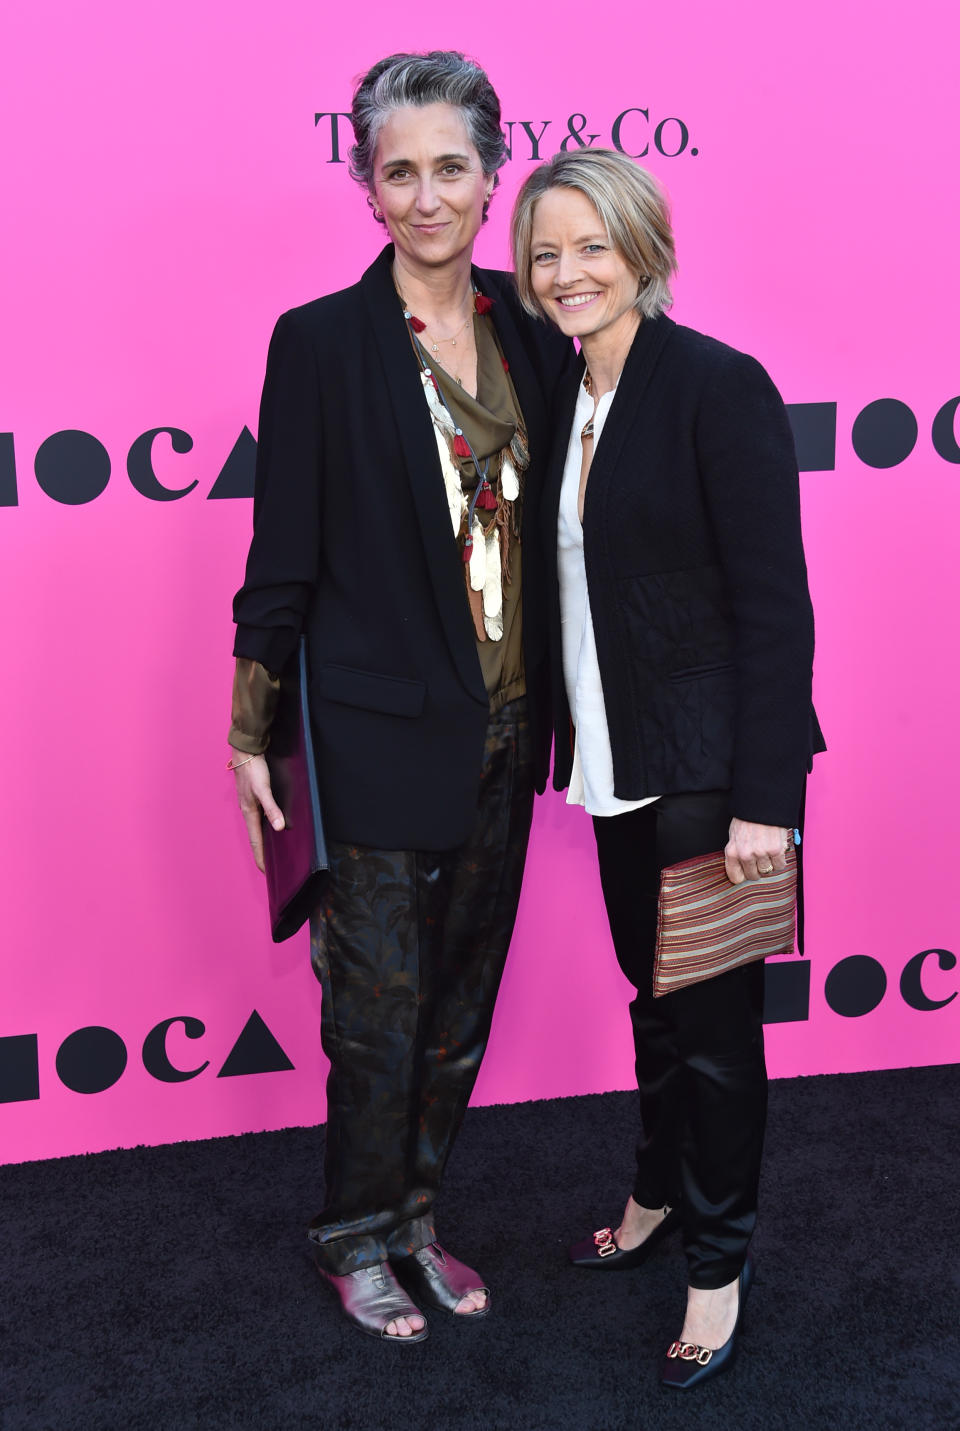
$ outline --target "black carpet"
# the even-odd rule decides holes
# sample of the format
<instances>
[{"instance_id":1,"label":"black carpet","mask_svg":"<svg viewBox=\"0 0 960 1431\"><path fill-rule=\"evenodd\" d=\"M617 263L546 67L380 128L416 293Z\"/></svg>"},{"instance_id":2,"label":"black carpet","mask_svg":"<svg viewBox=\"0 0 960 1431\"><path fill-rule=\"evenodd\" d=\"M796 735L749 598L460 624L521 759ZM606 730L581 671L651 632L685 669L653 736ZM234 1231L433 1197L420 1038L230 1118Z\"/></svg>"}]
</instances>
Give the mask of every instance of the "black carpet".
<instances>
[{"instance_id":1,"label":"black carpet","mask_svg":"<svg viewBox=\"0 0 960 1431\"><path fill-rule=\"evenodd\" d=\"M759 1265L739 1361L730 1373L693 1394L670 1393L656 1382L660 1356L681 1325L686 1278L675 1239L641 1271L611 1275L573 1271L565 1263L565 1243L616 1219L630 1184L635 1096L614 1094L470 1111L449 1172L439 1223L454 1252L480 1269L495 1290L492 1315L471 1326L432 1313L428 1342L410 1347L383 1345L348 1326L304 1253L303 1225L316 1209L323 1130L294 1130L0 1168L3 1244L0 1280L0 1424L8 1430L325 1428L351 1431L750 1431L856 1431L960 1428L960 1271L957 1258L960 1066L780 1081L773 1084L760 1225L754 1244Z\"/></svg>"}]
</instances>

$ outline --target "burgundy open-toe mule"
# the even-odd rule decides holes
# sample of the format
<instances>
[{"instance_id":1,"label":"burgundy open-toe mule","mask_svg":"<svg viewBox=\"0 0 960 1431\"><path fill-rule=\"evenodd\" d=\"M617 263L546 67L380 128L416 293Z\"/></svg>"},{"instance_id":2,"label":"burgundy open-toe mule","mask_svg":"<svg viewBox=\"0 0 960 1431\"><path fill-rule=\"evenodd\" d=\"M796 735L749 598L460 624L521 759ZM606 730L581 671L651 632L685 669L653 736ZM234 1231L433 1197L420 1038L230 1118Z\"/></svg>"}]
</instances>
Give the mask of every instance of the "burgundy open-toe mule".
<instances>
[{"instance_id":1,"label":"burgundy open-toe mule","mask_svg":"<svg viewBox=\"0 0 960 1431\"><path fill-rule=\"evenodd\" d=\"M429 1335L427 1326L407 1336L388 1334L386 1329L390 1322L402 1317L423 1315L400 1285L388 1263L382 1263L341 1275L332 1274L317 1264L320 1273L338 1295L344 1315L356 1326L367 1334L392 1343L412 1344L421 1342Z\"/></svg>"},{"instance_id":2,"label":"burgundy open-toe mule","mask_svg":"<svg viewBox=\"0 0 960 1431\"><path fill-rule=\"evenodd\" d=\"M418 1300L433 1307L456 1314L458 1320L469 1321L485 1316L490 1309L491 1295L478 1274L443 1249L436 1243L432 1243L414 1253L395 1262L396 1269L407 1287ZM456 1309L462 1299L470 1293L482 1290L487 1296L483 1306L469 1313L456 1313Z\"/></svg>"}]
</instances>

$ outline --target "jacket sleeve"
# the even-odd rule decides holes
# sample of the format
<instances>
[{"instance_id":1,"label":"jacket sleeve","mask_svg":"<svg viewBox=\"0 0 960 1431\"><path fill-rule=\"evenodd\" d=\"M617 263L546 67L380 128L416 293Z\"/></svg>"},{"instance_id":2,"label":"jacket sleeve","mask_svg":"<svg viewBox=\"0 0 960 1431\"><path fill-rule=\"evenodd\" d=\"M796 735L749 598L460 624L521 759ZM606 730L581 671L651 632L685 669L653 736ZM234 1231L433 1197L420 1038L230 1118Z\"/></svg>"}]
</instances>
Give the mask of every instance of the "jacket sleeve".
<instances>
[{"instance_id":1,"label":"jacket sleeve","mask_svg":"<svg viewBox=\"0 0 960 1431\"><path fill-rule=\"evenodd\" d=\"M315 353L294 312L284 314L277 323L270 344L260 410L253 516L254 528L243 585L234 600L233 614L237 629L233 655L259 662L269 671L280 672L295 649L318 573L320 540L321 446L319 375Z\"/></svg>"},{"instance_id":2,"label":"jacket sleeve","mask_svg":"<svg viewBox=\"0 0 960 1431\"><path fill-rule=\"evenodd\" d=\"M734 753L732 813L743 820L792 827L797 821L810 754L812 709L811 698L814 627L801 534L799 483L793 440L783 401L764 369L753 359L728 349L705 385L697 416L696 437L699 469L732 608L738 686Z\"/></svg>"}]
</instances>

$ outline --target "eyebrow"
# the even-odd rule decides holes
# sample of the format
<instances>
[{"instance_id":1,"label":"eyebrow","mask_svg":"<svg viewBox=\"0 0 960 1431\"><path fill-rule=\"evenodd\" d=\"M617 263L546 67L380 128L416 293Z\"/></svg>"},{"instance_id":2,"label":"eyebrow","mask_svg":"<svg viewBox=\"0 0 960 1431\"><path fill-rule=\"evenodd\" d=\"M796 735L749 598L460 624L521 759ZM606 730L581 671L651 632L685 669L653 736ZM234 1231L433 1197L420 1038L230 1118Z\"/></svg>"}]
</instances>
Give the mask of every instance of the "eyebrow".
<instances>
[{"instance_id":1,"label":"eyebrow","mask_svg":"<svg viewBox=\"0 0 960 1431\"><path fill-rule=\"evenodd\" d=\"M610 242L609 237L605 232L598 232L596 233L590 233L576 237L573 241L575 245L581 245L590 242L594 242L601 240L606 243ZM532 247L556 247L556 242L548 239L532 240Z\"/></svg>"},{"instance_id":2,"label":"eyebrow","mask_svg":"<svg viewBox=\"0 0 960 1431\"><path fill-rule=\"evenodd\" d=\"M468 154L454 152L436 156L430 163L441 164L456 160L469 162ZM402 158L385 160L381 166L382 171L395 167L407 167L412 168L416 167L414 161Z\"/></svg>"}]
</instances>

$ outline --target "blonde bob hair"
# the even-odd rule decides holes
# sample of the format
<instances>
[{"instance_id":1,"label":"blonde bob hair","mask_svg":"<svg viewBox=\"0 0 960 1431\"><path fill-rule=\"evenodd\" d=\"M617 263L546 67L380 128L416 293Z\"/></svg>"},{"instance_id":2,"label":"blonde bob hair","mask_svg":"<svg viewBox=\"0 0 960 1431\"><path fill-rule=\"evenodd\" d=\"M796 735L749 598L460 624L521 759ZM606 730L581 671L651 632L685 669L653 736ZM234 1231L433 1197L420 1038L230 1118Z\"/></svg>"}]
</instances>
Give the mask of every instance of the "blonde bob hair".
<instances>
[{"instance_id":1,"label":"blonde bob hair","mask_svg":"<svg viewBox=\"0 0 960 1431\"><path fill-rule=\"evenodd\" d=\"M525 309L536 318L547 316L533 291L531 254L534 213L538 200L551 189L569 189L581 192L595 207L610 241L639 280L640 290L634 307L645 317L654 317L673 303L668 281L676 270L675 248L666 195L653 175L618 151L586 148L570 153L560 153L534 170L520 189L512 216L512 251L518 294Z\"/></svg>"}]
</instances>

